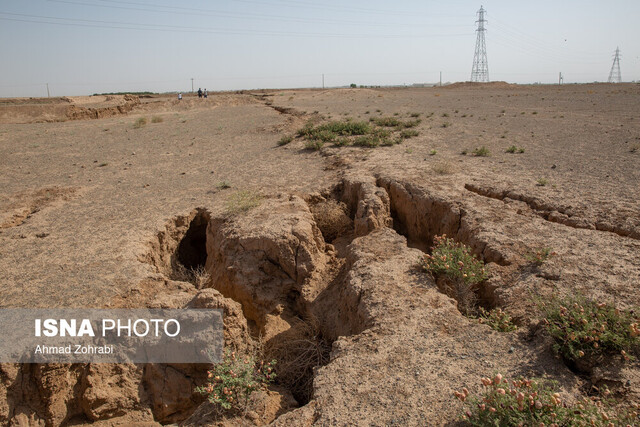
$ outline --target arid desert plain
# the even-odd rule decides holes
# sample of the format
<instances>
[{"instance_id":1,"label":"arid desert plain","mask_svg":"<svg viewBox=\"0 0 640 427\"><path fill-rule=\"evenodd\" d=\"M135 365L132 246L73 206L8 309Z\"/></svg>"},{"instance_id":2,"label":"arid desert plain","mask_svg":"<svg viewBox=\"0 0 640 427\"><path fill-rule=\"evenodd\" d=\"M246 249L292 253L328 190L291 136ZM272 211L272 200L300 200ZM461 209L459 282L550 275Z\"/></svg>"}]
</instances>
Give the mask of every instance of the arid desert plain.
<instances>
[{"instance_id":1,"label":"arid desert plain","mask_svg":"<svg viewBox=\"0 0 640 427\"><path fill-rule=\"evenodd\" d=\"M183 308L223 308L226 345L240 352L257 346L278 360L276 381L266 390L254 393L243 411L221 413L194 389L206 382L207 365L0 364L0 425L162 425L387 426L464 425L465 402L453 395L466 388L472 395L482 391L481 377L554 379L564 402L576 402L606 389L619 405L633 410L640 402L640 363L618 351L582 364L558 354L542 313L542 302L577 295L627 311L640 306L640 84L526 85L464 83L432 88L378 88L252 91L212 93L205 100L188 93L180 102L175 95L123 95L29 99L0 99L0 307ZM462 293L424 269L422 261L442 234L467 246L486 267L487 279ZM510 331L495 330L480 313L507 313ZM330 125L359 125L364 135L331 134Z\"/></svg>"}]
</instances>

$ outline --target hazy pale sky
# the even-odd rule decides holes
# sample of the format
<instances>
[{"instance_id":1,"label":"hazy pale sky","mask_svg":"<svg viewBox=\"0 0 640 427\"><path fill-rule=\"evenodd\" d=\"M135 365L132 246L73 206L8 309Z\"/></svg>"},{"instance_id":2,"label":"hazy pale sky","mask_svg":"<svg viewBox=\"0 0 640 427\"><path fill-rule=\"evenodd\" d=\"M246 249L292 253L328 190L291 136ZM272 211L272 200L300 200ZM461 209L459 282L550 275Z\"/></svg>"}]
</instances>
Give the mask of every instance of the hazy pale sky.
<instances>
[{"instance_id":1,"label":"hazy pale sky","mask_svg":"<svg viewBox=\"0 0 640 427\"><path fill-rule=\"evenodd\" d=\"M190 91L192 77L195 85L212 91L233 89L319 87L325 74L325 86L407 84L438 81L441 70L444 81L469 81L476 39L476 13L482 4L488 13L486 39L490 79L519 83L555 83L561 70L566 82L607 81L615 48L619 46L622 54L621 67L623 81L640 80L640 1L546 0L529 1L405 0L224 0L216 1L194 0L0 0L0 93L2 97L47 95L46 82L53 96L78 95L117 91Z\"/></svg>"}]
</instances>

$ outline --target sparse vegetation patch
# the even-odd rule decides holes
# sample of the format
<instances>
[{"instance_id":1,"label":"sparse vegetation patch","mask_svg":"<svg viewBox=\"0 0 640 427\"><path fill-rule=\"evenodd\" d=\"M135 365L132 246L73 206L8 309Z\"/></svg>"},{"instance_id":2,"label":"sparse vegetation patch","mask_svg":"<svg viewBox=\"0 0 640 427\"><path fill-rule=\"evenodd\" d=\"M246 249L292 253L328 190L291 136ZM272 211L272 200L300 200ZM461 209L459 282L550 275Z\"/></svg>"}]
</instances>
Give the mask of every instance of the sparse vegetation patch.
<instances>
[{"instance_id":1,"label":"sparse vegetation patch","mask_svg":"<svg viewBox=\"0 0 640 427\"><path fill-rule=\"evenodd\" d=\"M275 361L257 363L255 356L240 356L227 348L222 362L214 365L208 373L208 384L195 388L198 393L206 395L209 402L226 410L234 409L242 409L246 407L250 395L256 390L265 389L276 377L274 370Z\"/></svg>"},{"instance_id":2,"label":"sparse vegetation patch","mask_svg":"<svg viewBox=\"0 0 640 427\"><path fill-rule=\"evenodd\" d=\"M259 194L251 191L245 190L241 190L231 195L226 205L226 211L228 215L233 215L245 212L255 207L259 206L262 200L262 196Z\"/></svg>"},{"instance_id":3,"label":"sparse vegetation patch","mask_svg":"<svg viewBox=\"0 0 640 427\"><path fill-rule=\"evenodd\" d=\"M601 426L634 425L638 420L637 408L617 405L615 401L607 397L609 393L605 391L603 397L582 398L573 403L568 403L562 395L556 382L537 378L528 379L524 378L510 381L498 373L492 378L481 378L483 388L478 396L472 395L467 388L454 392L455 397L467 404L462 418L471 425L484 427L497 426Z\"/></svg>"},{"instance_id":4,"label":"sparse vegetation patch","mask_svg":"<svg viewBox=\"0 0 640 427\"><path fill-rule=\"evenodd\" d=\"M514 145L512 145L505 150L506 153L510 153L514 154L519 153L524 153L525 151L525 149L521 147L518 147Z\"/></svg>"},{"instance_id":5,"label":"sparse vegetation patch","mask_svg":"<svg viewBox=\"0 0 640 427\"><path fill-rule=\"evenodd\" d=\"M313 150L319 150L328 142L332 142L334 146L339 147L350 145L364 147L392 146L401 142L401 140L417 136L419 131L411 129L421 123L420 119L404 121L391 117L385 118L371 118L369 123L360 121L353 121L349 119L339 122L335 121L314 126L310 122L298 131L296 135L306 139L305 148Z\"/></svg>"},{"instance_id":6,"label":"sparse vegetation patch","mask_svg":"<svg viewBox=\"0 0 640 427\"><path fill-rule=\"evenodd\" d=\"M544 315L544 322L548 332L555 340L554 350L563 356L566 360L573 361L584 358L588 358L592 364L596 364L605 356L618 356L623 360L629 360L632 356L628 353L637 347L640 342L640 318L637 311L631 310L621 310L609 303L595 301L580 295L573 295L561 298L557 297L538 302Z\"/></svg>"},{"instance_id":7,"label":"sparse vegetation patch","mask_svg":"<svg viewBox=\"0 0 640 427\"><path fill-rule=\"evenodd\" d=\"M287 135L283 136L281 138L278 142L278 146L282 146L288 144L293 141L293 136Z\"/></svg>"},{"instance_id":8,"label":"sparse vegetation patch","mask_svg":"<svg viewBox=\"0 0 640 427\"><path fill-rule=\"evenodd\" d=\"M483 146L475 148L472 152L472 155L478 157L486 157L490 156L490 152L489 149L484 146Z\"/></svg>"},{"instance_id":9,"label":"sparse vegetation patch","mask_svg":"<svg viewBox=\"0 0 640 427\"><path fill-rule=\"evenodd\" d=\"M500 308L487 310L480 306L478 310L479 317L478 318L479 323L486 324L496 331L503 332L510 332L516 330L517 326L513 322L511 316Z\"/></svg>"},{"instance_id":10,"label":"sparse vegetation patch","mask_svg":"<svg viewBox=\"0 0 640 427\"><path fill-rule=\"evenodd\" d=\"M442 285L443 291L448 295L458 301L458 307L463 314L471 315L475 313L476 303L476 297L475 293L478 284L488 278L484 263L471 253L471 248L443 235L434 237L434 244L431 254L425 254L421 259L421 267L436 278L440 277L444 278Z\"/></svg>"}]
</instances>

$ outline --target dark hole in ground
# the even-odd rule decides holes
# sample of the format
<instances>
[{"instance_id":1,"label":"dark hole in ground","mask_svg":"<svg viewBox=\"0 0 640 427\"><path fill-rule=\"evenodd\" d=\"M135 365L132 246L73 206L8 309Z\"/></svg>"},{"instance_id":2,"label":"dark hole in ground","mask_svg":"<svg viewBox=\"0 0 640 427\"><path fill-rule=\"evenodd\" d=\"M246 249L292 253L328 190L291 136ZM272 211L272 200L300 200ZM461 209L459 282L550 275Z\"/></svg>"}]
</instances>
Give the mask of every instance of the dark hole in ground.
<instances>
[{"instance_id":1,"label":"dark hole in ground","mask_svg":"<svg viewBox=\"0 0 640 427\"><path fill-rule=\"evenodd\" d=\"M208 216L203 212L198 212L191 222L185 235L179 244L176 253L176 261L188 270L197 270L204 267L207 259L206 242L206 233L209 220Z\"/></svg>"}]
</instances>

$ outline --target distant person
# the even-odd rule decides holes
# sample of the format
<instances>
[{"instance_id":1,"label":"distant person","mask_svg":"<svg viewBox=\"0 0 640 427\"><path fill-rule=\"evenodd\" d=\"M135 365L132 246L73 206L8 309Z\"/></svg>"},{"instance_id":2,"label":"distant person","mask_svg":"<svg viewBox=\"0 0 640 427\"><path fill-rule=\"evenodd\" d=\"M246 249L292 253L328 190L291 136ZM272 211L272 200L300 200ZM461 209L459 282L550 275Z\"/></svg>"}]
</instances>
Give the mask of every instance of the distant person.
<instances>
[{"instance_id":1,"label":"distant person","mask_svg":"<svg viewBox=\"0 0 640 427\"><path fill-rule=\"evenodd\" d=\"M182 93L179 92L178 95L178 99L179 101L182 100Z\"/></svg>"},{"instance_id":2,"label":"distant person","mask_svg":"<svg viewBox=\"0 0 640 427\"><path fill-rule=\"evenodd\" d=\"M208 98L208 92L206 88L205 87L203 94L205 99Z\"/></svg>"},{"instance_id":3,"label":"distant person","mask_svg":"<svg viewBox=\"0 0 640 427\"><path fill-rule=\"evenodd\" d=\"M199 88L197 94L198 92L198 98L202 98L203 94L202 90L200 89L202 88Z\"/></svg>"}]
</instances>

